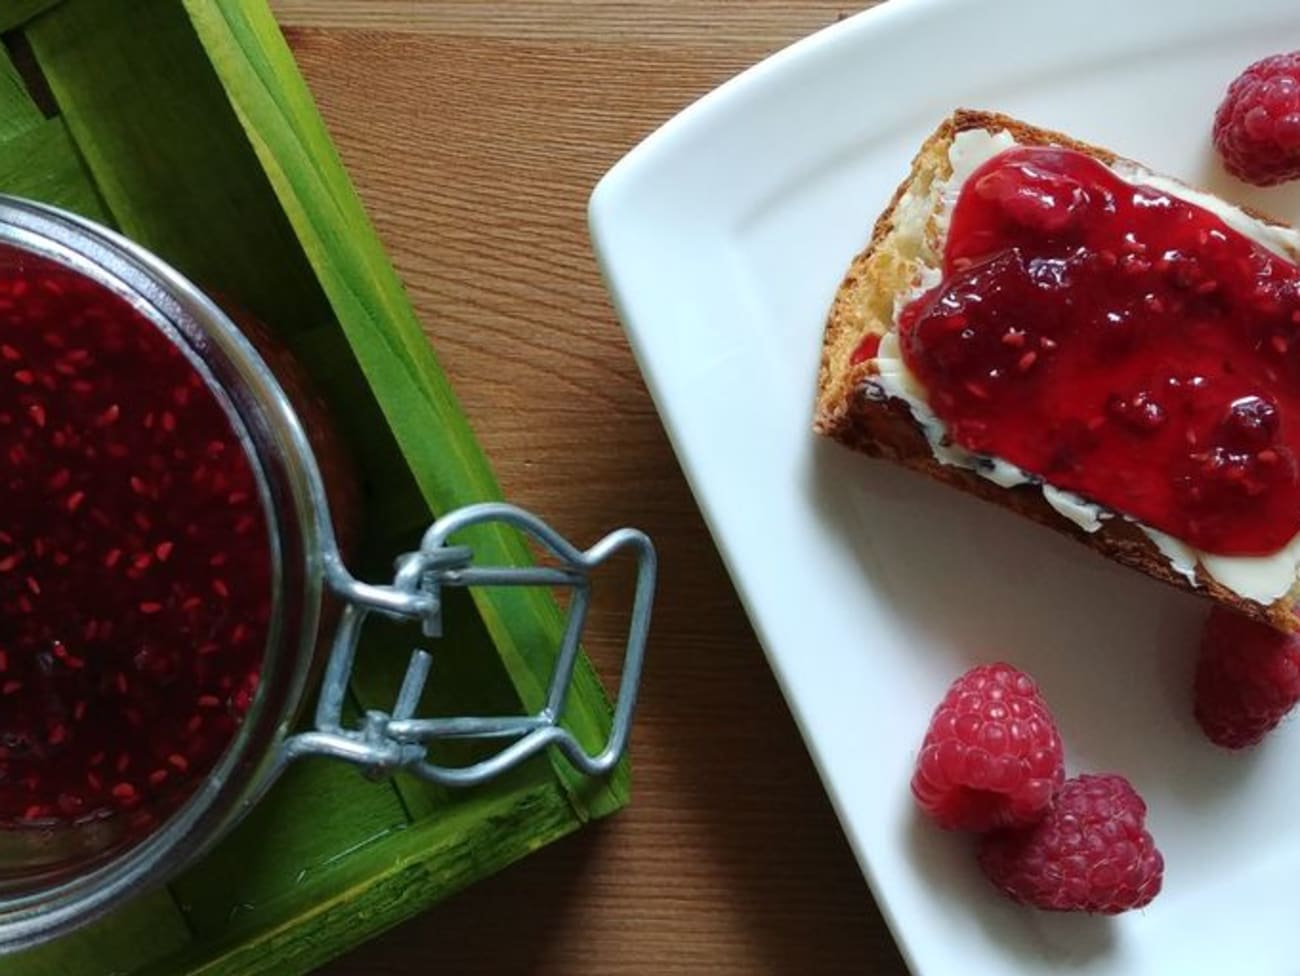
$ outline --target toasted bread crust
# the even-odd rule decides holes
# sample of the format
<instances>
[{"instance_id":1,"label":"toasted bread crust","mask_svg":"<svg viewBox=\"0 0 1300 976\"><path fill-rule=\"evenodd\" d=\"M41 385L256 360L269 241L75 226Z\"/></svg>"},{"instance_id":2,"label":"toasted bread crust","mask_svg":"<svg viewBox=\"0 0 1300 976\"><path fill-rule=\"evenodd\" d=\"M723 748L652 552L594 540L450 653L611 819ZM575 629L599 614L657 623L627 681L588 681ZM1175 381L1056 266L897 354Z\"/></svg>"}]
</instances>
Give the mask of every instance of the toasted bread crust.
<instances>
[{"instance_id":1,"label":"toasted bread crust","mask_svg":"<svg viewBox=\"0 0 1300 976\"><path fill-rule=\"evenodd\" d=\"M910 171L875 224L869 243L853 260L834 297L824 335L813 429L869 456L886 459L1018 513L1080 541L1102 555L1183 590L1192 592L1283 630L1300 630L1294 609L1300 586L1267 606L1242 598L1198 569L1198 586L1193 586L1138 528L1121 519L1107 519L1098 531L1088 533L1053 510L1035 485L1002 488L972 471L939 463L905 401L869 397L866 384L875 371L871 360L853 365L851 357L867 334L883 335L894 328L894 298L912 288L922 258L937 266L942 244L931 213L919 244L903 241L898 229L900 203L908 196L927 195L935 181L946 180L952 173L947 151L956 134L969 130L1008 131L1020 145L1055 145L1073 149L1111 165L1118 158L1115 153L996 113L959 109L936 129L917 153ZM1251 213L1263 221L1278 223L1267 216Z\"/></svg>"}]
</instances>

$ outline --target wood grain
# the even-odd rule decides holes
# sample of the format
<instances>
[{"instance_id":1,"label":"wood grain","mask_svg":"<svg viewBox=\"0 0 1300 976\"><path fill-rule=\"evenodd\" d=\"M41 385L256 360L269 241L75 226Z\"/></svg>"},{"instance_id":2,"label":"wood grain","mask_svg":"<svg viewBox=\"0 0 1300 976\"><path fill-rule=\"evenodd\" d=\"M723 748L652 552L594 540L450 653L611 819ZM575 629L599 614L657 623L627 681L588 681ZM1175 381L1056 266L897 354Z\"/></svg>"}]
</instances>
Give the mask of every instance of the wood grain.
<instances>
[{"instance_id":1,"label":"wood grain","mask_svg":"<svg viewBox=\"0 0 1300 976\"><path fill-rule=\"evenodd\" d=\"M634 748L635 798L631 809L459 896L327 968L327 976L400 976L429 973L641 974L646 973L901 974L906 971L861 879L667 442L596 271L585 228L585 199L601 172L660 122L743 67L849 11L821 0L642 0L622 3L569 0L279 0L275 7L338 145L510 498L543 513L576 540L590 540L614 525L637 524L653 534L662 552L663 580ZM620 641L622 582L597 607L589 644L597 659L612 668Z\"/></svg>"},{"instance_id":2,"label":"wood grain","mask_svg":"<svg viewBox=\"0 0 1300 976\"><path fill-rule=\"evenodd\" d=\"M520 41L532 46L553 42L620 46L660 44L691 48L728 44L736 55L748 50L775 49L843 14L845 6L817 1L793 3L788 0L276 0L273 5L282 22L290 26L380 30L448 37L492 37ZM853 11L864 4L850 4Z\"/></svg>"}]
</instances>

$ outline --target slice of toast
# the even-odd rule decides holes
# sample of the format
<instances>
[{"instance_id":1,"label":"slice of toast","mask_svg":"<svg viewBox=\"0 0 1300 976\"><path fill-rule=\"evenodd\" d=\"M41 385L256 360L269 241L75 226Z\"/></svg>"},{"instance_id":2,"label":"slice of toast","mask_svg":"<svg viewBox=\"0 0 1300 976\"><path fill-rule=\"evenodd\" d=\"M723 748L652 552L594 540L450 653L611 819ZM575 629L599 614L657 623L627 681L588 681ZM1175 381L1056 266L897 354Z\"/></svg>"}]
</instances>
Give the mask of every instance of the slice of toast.
<instances>
[{"instance_id":1,"label":"slice of toast","mask_svg":"<svg viewBox=\"0 0 1300 976\"><path fill-rule=\"evenodd\" d=\"M941 187L954 172L948 150L959 132L981 129L994 133L1005 131L1020 145L1054 145L1080 151L1110 166L1119 159L1115 153L999 114L959 109L926 140L915 158L910 171L875 224L869 243L853 260L833 300L825 330L813 429L858 451L896 463L973 494L1074 537L1101 554L1179 588L1196 593L1283 630L1299 630L1300 580L1287 593L1266 605L1242 597L1196 566L1194 585L1139 527L1121 518L1107 518L1091 533L1062 516L1045 498L1040 487L1030 484L1004 488L969 469L940 462L905 400L884 397L871 381L878 373L874 358L854 363L854 354L868 334L883 336L895 330L895 301L914 292L923 270L942 266ZM1252 212L1250 216L1277 227L1281 223Z\"/></svg>"}]
</instances>

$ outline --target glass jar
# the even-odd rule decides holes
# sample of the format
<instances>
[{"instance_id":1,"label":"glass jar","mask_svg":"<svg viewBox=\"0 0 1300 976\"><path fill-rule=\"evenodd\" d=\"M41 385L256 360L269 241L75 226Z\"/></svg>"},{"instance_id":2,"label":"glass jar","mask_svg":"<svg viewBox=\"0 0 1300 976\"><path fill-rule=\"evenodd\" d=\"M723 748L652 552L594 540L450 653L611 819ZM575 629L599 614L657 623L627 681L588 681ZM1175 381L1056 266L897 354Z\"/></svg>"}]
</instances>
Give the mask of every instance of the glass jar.
<instances>
[{"instance_id":1,"label":"glass jar","mask_svg":"<svg viewBox=\"0 0 1300 976\"><path fill-rule=\"evenodd\" d=\"M60 823L34 830L0 830L0 954L32 946L87 924L126 898L164 882L226 835L269 789L289 762L303 755L323 755L357 764L373 776L403 770L439 784L467 787L485 781L552 746L589 776L608 772L624 753L636 698L654 587L655 555L648 538L633 529L620 529L586 551L579 550L529 513L499 502L476 505L447 514L430 527L417 551L400 556L393 582L375 586L355 579L344 566L320 460L277 374L221 307L161 260L105 228L41 204L0 196L0 245L60 266L125 300L181 352L223 412L247 462L266 529L270 595L263 650L243 716L201 782L137 836L113 819ZM369 711L354 728L344 725L343 703L363 622L371 612L419 621L428 637L439 635L443 588L477 585L571 587L573 596L546 703L535 715L423 719L414 714L429 674L429 656L417 650L391 711ZM638 576L625 662L609 739L599 753L589 754L559 722L577 658L590 572L612 554L626 547L636 553ZM475 566L471 551L450 541L462 529L487 521L501 521L531 535L556 564L531 567ZM467 768L442 768L427 760L427 744L448 737L500 740L501 750ZM305 698L319 691L313 730L294 735L291 731ZM332 620L322 612L332 596L342 603L332 635L323 631ZM328 649L323 679L316 686L318 647Z\"/></svg>"}]
</instances>

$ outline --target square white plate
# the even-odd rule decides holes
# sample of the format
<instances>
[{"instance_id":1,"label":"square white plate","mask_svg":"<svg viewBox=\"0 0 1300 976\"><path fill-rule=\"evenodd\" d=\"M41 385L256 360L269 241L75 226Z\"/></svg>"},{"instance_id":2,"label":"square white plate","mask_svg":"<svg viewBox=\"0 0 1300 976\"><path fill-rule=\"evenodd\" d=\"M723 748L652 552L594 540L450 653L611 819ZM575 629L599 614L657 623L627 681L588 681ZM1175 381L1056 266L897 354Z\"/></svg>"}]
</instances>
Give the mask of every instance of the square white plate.
<instances>
[{"instance_id":1,"label":"square white plate","mask_svg":"<svg viewBox=\"0 0 1300 976\"><path fill-rule=\"evenodd\" d=\"M1229 79L1256 57L1300 46L1300 7L1292 0L1097 0L1069 4L1038 0L894 0L782 51L701 100L656 132L605 176L591 199L591 230L604 272L663 420L875 895L915 973L931 976L978 973L1277 974L1300 972L1293 926L1300 913L1300 729L1293 723L1249 755L1224 755L1204 741L1190 717L1190 683L1203 607L1195 600L1106 562L1062 537L936 484L821 442L809 430L823 316L839 279L927 133L956 105L999 110L1078 136L1287 219L1300 218L1300 191L1249 192L1217 169L1207 138L1212 113ZM1021 909L997 897L975 868L969 838L940 833L917 820L907 791L911 764L931 710L952 678L974 661L1006 658L1036 675L1061 724L1071 772L1113 770L1129 776L1150 804L1149 824L1168 861L1165 891L1148 910L1114 919L1058 916Z\"/></svg>"}]
</instances>

